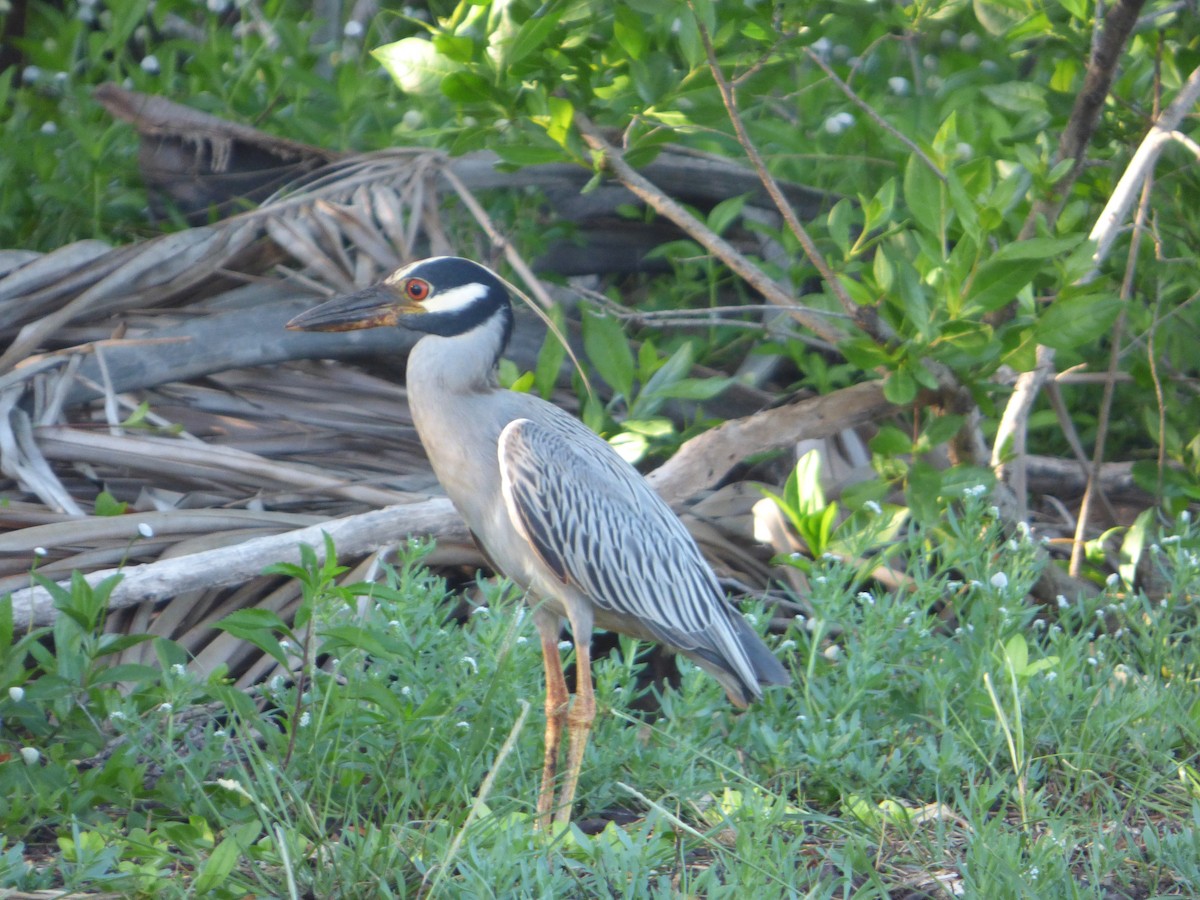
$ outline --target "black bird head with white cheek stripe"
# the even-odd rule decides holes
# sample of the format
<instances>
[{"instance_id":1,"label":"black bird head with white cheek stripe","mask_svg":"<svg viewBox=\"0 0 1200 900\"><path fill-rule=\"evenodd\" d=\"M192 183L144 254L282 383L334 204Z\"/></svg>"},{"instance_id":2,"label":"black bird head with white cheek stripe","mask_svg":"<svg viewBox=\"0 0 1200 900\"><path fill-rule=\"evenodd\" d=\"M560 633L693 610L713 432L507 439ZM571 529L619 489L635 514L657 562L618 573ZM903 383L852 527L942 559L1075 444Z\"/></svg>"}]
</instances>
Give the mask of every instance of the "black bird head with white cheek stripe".
<instances>
[{"instance_id":1,"label":"black bird head with white cheek stripe","mask_svg":"<svg viewBox=\"0 0 1200 900\"><path fill-rule=\"evenodd\" d=\"M487 268L472 261L456 257L433 257L401 267L379 283L351 295L335 298L295 317L286 324L287 329L331 332L355 330L390 325L445 337L464 334L498 317L502 324L501 350L507 343L512 327L512 314L509 293L502 280Z\"/></svg>"}]
</instances>

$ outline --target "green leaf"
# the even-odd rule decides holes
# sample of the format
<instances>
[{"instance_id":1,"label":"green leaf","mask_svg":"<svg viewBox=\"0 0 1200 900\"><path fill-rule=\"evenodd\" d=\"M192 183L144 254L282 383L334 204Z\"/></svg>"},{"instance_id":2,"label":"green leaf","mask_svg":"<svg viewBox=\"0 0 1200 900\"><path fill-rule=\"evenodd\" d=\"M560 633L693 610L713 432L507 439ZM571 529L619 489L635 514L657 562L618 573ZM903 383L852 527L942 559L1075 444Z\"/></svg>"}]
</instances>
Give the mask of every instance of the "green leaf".
<instances>
[{"instance_id":1,"label":"green leaf","mask_svg":"<svg viewBox=\"0 0 1200 900\"><path fill-rule=\"evenodd\" d=\"M621 47L629 58L635 61L640 60L645 52L648 43L646 25L640 16L625 4L614 4L614 36Z\"/></svg>"},{"instance_id":2,"label":"green leaf","mask_svg":"<svg viewBox=\"0 0 1200 900\"><path fill-rule=\"evenodd\" d=\"M464 104L481 103L491 101L493 97L492 88L488 81L479 74L471 72L452 72L442 79L440 87L443 94L449 99L455 102Z\"/></svg>"},{"instance_id":3,"label":"green leaf","mask_svg":"<svg viewBox=\"0 0 1200 900\"><path fill-rule=\"evenodd\" d=\"M652 415L660 407L663 400L670 395L666 391L689 374L694 364L694 355L690 341L680 346L645 382L630 410L631 416L642 417Z\"/></svg>"},{"instance_id":4,"label":"green leaf","mask_svg":"<svg viewBox=\"0 0 1200 900\"><path fill-rule=\"evenodd\" d=\"M262 609L242 609L234 612L214 624L216 627L249 642L282 664L288 665L287 656L275 634L282 633L294 638L285 622L274 612Z\"/></svg>"},{"instance_id":5,"label":"green leaf","mask_svg":"<svg viewBox=\"0 0 1200 900\"><path fill-rule=\"evenodd\" d=\"M570 101L562 98L552 96L548 98L549 114L546 130L550 138L560 145L566 146L568 136L573 122L574 108Z\"/></svg>"},{"instance_id":6,"label":"green leaf","mask_svg":"<svg viewBox=\"0 0 1200 900\"><path fill-rule=\"evenodd\" d=\"M711 210L706 218L706 223L710 230L717 234L722 234L740 215L750 195L747 194L727 198L721 201Z\"/></svg>"},{"instance_id":7,"label":"green leaf","mask_svg":"<svg viewBox=\"0 0 1200 900\"><path fill-rule=\"evenodd\" d=\"M548 44L554 46L548 39L561 19L567 7L560 2L557 9L546 9L556 4L545 4L529 19L523 23L508 48L505 61L508 66L514 66L531 53Z\"/></svg>"},{"instance_id":8,"label":"green leaf","mask_svg":"<svg viewBox=\"0 0 1200 900\"><path fill-rule=\"evenodd\" d=\"M1140 513L1125 534L1120 550L1120 562L1118 572L1126 585L1131 586L1135 583L1137 568L1142 556L1150 530L1154 522L1155 509L1151 507Z\"/></svg>"},{"instance_id":9,"label":"green leaf","mask_svg":"<svg viewBox=\"0 0 1200 900\"><path fill-rule=\"evenodd\" d=\"M905 171L903 183L905 202L917 225L940 240L944 230L943 193L945 189L940 179L925 164L917 155L913 154L909 158Z\"/></svg>"},{"instance_id":10,"label":"green leaf","mask_svg":"<svg viewBox=\"0 0 1200 900\"><path fill-rule=\"evenodd\" d=\"M802 515L808 515L824 511L828 505L820 480L822 461L821 454L815 450L810 450L800 457L794 469L795 510Z\"/></svg>"},{"instance_id":11,"label":"green leaf","mask_svg":"<svg viewBox=\"0 0 1200 900\"><path fill-rule=\"evenodd\" d=\"M947 414L937 416L930 420L923 430L922 437L933 447L952 439L961 429L966 417L960 415Z\"/></svg>"},{"instance_id":12,"label":"green leaf","mask_svg":"<svg viewBox=\"0 0 1200 900\"><path fill-rule=\"evenodd\" d=\"M890 402L896 405L905 406L911 403L915 400L918 388L917 382L907 369L900 368L891 373L884 385L884 396Z\"/></svg>"},{"instance_id":13,"label":"green leaf","mask_svg":"<svg viewBox=\"0 0 1200 900\"><path fill-rule=\"evenodd\" d=\"M1117 294L1094 294L1062 295L1046 309L1039 319L1035 329L1038 342L1058 350L1066 350L1095 340L1109 331L1123 304Z\"/></svg>"},{"instance_id":14,"label":"green leaf","mask_svg":"<svg viewBox=\"0 0 1200 900\"><path fill-rule=\"evenodd\" d=\"M372 49L371 54L380 62L402 91L409 94L427 96L436 95L441 89L443 79L459 69L457 65L439 53L431 41L422 37L410 37Z\"/></svg>"},{"instance_id":15,"label":"green leaf","mask_svg":"<svg viewBox=\"0 0 1200 900\"><path fill-rule=\"evenodd\" d=\"M115 497L107 491L101 491L97 496L94 502L94 514L98 516L110 517L123 515L128 508L128 503L121 501L117 501Z\"/></svg>"},{"instance_id":16,"label":"green leaf","mask_svg":"<svg viewBox=\"0 0 1200 900\"><path fill-rule=\"evenodd\" d=\"M468 64L475 57L476 47L475 41L470 37L442 32L434 35L432 41L434 47L440 55L456 63Z\"/></svg>"},{"instance_id":17,"label":"green leaf","mask_svg":"<svg viewBox=\"0 0 1200 900\"><path fill-rule=\"evenodd\" d=\"M913 451L912 440L906 432L892 425L885 425L880 427L878 433L870 440L869 445L872 453L889 457L897 457L909 454Z\"/></svg>"},{"instance_id":18,"label":"green leaf","mask_svg":"<svg viewBox=\"0 0 1200 900\"><path fill-rule=\"evenodd\" d=\"M667 398L700 402L708 400L720 394L736 383L737 379L729 377L713 377L709 378L685 378L665 386L657 392L657 396Z\"/></svg>"},{"instance_id":19,"label":"green leaf","mask_svg":"<svg viewBox=\"0 0 1200 900\"><path fill-rule=\"evenodd\" d=\"M1018 633L1011 636L1004 647L1004 656L1007 664L1013 674L1019 676L1025 673L1028 665L1028 647L1024 636Z\"/></svg>"},{"instance_id":20,"label":"green leaf","mask_svg":"<svg viewBox=\"0 0 1200 900\"><path fill-rule=\"evenodd\" d=\"M843 198L836 203L830 211L827 220L827 226L831 238L844 255L849 255L850 247L850 229L855 217L855 209L850 200Z\"/></svg>"},{"instance_id":21,"label":"green leaf","mask_svg":"<svg viewBox=\"0 0 1200 900\"><path fill-rule=\"evenodd\" d=\"M199 871L191 886L191 892L197 896L202 896L219 888L233 871L242 855L258 837L262 829L261 824L255 820L237 826L230 830L227 835L214 849Z\"/></svg>"},{"instance_id":22,"label":"green leaf","mask_svg":"<svg viewBox=\"0 0 1200 900\"><path fill-rule=\"evenodd\" d=\"M603 380L629 403L632 396L635 370L633 354L619 322L611 316L589 312L583 318L583 338L585 353Z\"/></svg>"}]
</instances>

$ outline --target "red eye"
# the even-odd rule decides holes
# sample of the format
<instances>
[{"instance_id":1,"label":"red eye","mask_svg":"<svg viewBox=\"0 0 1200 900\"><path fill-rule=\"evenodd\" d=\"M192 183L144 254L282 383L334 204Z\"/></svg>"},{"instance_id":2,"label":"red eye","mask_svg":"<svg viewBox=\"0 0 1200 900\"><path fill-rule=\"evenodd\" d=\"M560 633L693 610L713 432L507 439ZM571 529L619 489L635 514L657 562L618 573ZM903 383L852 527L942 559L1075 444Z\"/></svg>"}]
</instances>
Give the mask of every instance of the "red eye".
<instances>
[{"instance_id":1,"label":"red eye","mask_svg":"<svg viewBox=\"0 0 1200 900\"><path fill-rule=\"evenodd\" d=\"M418 302L425 300L431 294L431 288L428 282L417 278L412 278L405 282L404 290L409 299Z\"/></svg>"}]
</instances>

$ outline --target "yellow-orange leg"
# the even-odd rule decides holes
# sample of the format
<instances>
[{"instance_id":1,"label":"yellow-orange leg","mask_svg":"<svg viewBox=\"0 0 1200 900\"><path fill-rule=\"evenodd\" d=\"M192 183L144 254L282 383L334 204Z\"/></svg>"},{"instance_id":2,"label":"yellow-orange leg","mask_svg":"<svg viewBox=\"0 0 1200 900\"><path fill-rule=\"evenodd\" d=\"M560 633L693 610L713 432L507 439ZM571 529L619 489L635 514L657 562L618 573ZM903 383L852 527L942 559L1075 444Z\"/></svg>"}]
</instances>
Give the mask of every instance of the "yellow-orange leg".
<instances>
[{"instance_id":1,"label":"yellow-orange leg","mask_svg":"<svg viewBox=\"0 0 1200 900\"><path fill-rule=\"evenodd\" d=\"M558 646L558 616L547 618L538 617L537 624L541 640L546 684L546 721L543 771L537 806L536 829L548 832L551 824L560 748L564 725L568 725L568 709L569 699Z\"/></svg>"},{"instance_id":2,"label":"yellow-orange leg","mask_svg":"<svg viewBox=\"0 0 1200 900\"><path fill-rule=\"evenodd\" d=\"M595 717L595 701L590 669L590 624L588 630L582 634L573 628L575 640L576 658L576 699L567 716L568 744L567 767L554 818L555 826L567 826L571 819L573 802L592 723Z\"/></svg>"}]
</instances>

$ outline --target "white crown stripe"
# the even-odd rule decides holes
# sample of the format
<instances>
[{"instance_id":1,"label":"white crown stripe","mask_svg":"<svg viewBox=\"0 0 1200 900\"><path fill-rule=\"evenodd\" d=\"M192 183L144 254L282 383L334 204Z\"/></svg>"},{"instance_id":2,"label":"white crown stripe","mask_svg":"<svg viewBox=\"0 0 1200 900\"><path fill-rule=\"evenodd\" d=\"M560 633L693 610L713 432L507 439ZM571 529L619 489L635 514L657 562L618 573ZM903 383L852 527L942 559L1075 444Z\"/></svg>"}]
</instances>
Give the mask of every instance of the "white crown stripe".
<instances>
[{"instance_id":1,"label":"white crown stripe","mask_svg":"<svg viewBox=\"0 0 1200 900\"><path fill-rule=\"evenodd\" d=\"M426 313L450 313L463 311L487 295L487 287L479 283L470 283L434 293L431 297L420 304Z\"/></svg>"}]
</instances>

